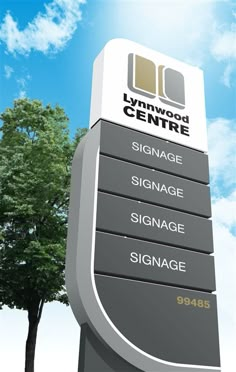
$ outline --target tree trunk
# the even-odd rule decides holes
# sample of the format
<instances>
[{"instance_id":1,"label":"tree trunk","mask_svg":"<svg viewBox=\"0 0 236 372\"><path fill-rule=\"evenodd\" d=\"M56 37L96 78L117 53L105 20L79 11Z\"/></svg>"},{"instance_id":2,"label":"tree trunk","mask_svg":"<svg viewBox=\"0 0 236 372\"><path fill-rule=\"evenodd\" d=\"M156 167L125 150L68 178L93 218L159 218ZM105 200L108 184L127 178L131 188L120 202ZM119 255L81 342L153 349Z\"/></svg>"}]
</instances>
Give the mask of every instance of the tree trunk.
<instances>
[{"instance_id":1,"label":"tree trunk","mask_svg":"<svg viewBox=\"0 0 236 372\"><path fill-rule=\"evenodd\" d=\"M41 316L44 303L44 302L45 301L41 300L40 301L36 301L30 304L29 308L28 309L28 319L29 323L27 341L26 339L25 360L25 372L34 372L34 364L35 352L38 326Z\"/></svg>"}]
</instances>

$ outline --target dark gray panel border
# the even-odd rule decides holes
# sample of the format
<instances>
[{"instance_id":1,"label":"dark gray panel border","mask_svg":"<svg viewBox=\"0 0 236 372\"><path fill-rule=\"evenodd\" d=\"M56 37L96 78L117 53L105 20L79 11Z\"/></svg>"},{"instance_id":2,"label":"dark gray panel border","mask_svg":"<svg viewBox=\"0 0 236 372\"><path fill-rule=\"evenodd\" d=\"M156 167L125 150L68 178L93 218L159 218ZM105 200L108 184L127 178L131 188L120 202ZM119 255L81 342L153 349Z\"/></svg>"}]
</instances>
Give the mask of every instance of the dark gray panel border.
<instances>
[{"instance_id":1,"label":"dark gray panel border","mask_svg":"<svg viewBox=\"0 0 236 372\"><path fill-rule=\"evenodd\" d=\"M206 253L213 253L212 221L204 218L145 203L101 192L98 192L97 209L97 230L135 238L150 241L201 252Z\"/></svg>"},{"instance_id":2,"label":"dark gray panel border","mask_svg":"<svg viewBox=\"0 0 236 372\"><path fill-rule=\"evenodd\" d=\"M100 150L101 154L107 155L119 159L124 160L155 169L192 180L207 184L209 183L209 172L208 157L205 153L195 150L149 135L109 122L101 120L94 126L101 125L101 135ZM147 146L151 148L155 152L159 151L159 154L173 154L177 162L168 160L164 157L151 156L148 154L139 151L140 145ZM138 145L133 145L134 150L132 149L132 145L135 141Z\"/></svg>"},{"instance_id":3,"label":"dark gray panel border","mask_svg":"<svg viewBox=\"0 0 236 372\"><path fill-rule=\"evenodd\" d=\"M209 218L211 215L211 210L210 191L209 186L155 170L106 156L100 154L99 175L99 182L98 186L99 190L110 193L165 207Z\"/></svg>"},{"instance_id":4,"label":"dark gray panel border","mask_svg":"<svg viewBox=\"0 0 236 372\"><path fill-rule=\"evenodd\" d=\"M94 272L128 278L141 281L152 282L197 290L210 292L215 291L214 257L209 255L158 244L101 232L97 232L95 243L95 255ZM162 267L158 267L153 258L160 259L161 265L164 259L164 263ZM171 261L175 266L173 271L171 268Z\"/></svg>"},{"instance_id":5,"label":"dark gray panel border","mask_svg":"<svg viewBox=\"0 0 236 372\"><path fill-rule=\"evenodd\" d=\"M142 350L153 356L165 360L167 359L173 363L183 363L185 359L189 365L203 365L213 366L216 368L220 366L219 345L216 298L214 294L191 290L172 287L151 283L147 283L126 279L96 274L95 277L99 295L105 310L110 318L120 331L129 340L136 345ZM177 297L189 298L190 302L195 299L194 305L186 305L177 301ZM163 371L161 367L152 371ZM196 306L200 299L200 307ZM184 367L181 372L185 371Z\"/></svg>"}]
</instances>

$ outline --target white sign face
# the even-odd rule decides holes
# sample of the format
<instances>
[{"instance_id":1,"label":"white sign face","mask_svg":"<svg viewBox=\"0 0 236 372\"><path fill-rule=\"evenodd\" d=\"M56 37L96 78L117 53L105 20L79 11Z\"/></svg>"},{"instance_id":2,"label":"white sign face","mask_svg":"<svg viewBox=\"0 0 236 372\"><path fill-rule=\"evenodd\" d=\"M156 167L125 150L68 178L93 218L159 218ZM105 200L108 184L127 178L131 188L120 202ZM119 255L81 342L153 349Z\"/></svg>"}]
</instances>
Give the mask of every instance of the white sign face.
<instances>
[{"instance_id":1,"label":"white sign face","mask_svg":"<svg viewBox=\"0 0 236 372\"><path fill-rule=\"evenodd\" d=\"M94 62L90 122L91 128L100 118L136 130L202 151L207 152L206 118L205 110L203 73L200 69L184 63L125 39L114 39L107 43Z\"/></svg>"}]
</instances>

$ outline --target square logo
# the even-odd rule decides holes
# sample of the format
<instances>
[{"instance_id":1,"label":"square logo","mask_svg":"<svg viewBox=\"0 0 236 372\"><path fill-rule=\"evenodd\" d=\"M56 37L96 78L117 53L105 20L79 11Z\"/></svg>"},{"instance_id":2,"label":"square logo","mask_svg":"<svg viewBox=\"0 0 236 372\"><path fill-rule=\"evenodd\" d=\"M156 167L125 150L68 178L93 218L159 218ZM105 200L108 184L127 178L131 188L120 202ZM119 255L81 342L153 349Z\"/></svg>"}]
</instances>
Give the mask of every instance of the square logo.
<instances>
[{"instance_id":1,"label":"square logo","mask_svg":"<svg viewBox=\"0 0 236 372\"><path fill-rule=\"evenodd\" d=\"M168 66L162 65L157 65L152 61L139 55L131 53L128 57L128 88L132 91L136 93L150 98L154 98L158 97L161 102L167 105L180 109L185 109L185 86L183 74L176 70Z\"/></svg>"}]
</instances>

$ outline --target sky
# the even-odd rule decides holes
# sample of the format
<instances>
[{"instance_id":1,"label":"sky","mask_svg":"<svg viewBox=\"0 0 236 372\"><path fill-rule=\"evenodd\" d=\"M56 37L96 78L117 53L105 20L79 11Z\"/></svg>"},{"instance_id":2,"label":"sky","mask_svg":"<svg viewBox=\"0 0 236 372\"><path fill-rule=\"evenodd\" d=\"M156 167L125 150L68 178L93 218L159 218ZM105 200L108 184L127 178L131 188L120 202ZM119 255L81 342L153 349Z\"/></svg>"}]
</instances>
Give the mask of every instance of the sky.
<instances>
[{"instance_id":1,"label":"sky","mask_svg":"<svg viewBox=\"0 0 236 372\"><path fill-rule=\"evenodd\" d=\"M126 38L185 62L202 68L204 72L212 203L215 256L222 372L231 372L236 369L236 179L236 1L186 0L102 0L98 1L70 0L0 0L0 112L13 105L13 100L22 97L41 100L45 104L58 104L64 108L70 119L70 132L72 137L77 127L88 127L93 60L111 38ZM35 372L47 372L53 370L58 372L77 371L79 343L79 327L69 307L56 303L46 304L40 324L36 349ZM27 331L27 313L19 310L10 310L5 307L0 313L0 354L1 372L19 372L24 370L24 350Z\"/></svg>"}]
</instances>

